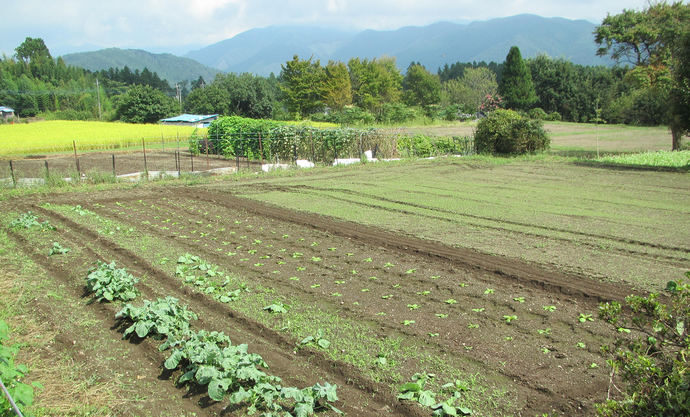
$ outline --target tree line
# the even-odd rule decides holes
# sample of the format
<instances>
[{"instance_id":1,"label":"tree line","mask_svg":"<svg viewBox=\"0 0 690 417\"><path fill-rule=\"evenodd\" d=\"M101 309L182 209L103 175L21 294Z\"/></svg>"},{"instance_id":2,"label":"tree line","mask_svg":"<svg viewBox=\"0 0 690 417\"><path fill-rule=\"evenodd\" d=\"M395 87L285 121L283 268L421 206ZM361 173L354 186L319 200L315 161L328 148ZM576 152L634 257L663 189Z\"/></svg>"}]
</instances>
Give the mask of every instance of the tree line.
<instances>
[{"instance_id":1,"label":"tree line","mask_svg":"<svg viewBox=\"0 0 690 417\"><path fill-rule=\"evenodd\" d=\"M630 10L605 18L595 33L595 41L600 47L597 54L617 60L617 66L582 66L561 58L553 58L543 55L523 60L517 47L512 47L503 63L455 63L431 72L418 62L411 62L403 73L394 57L385 56L371 59L352 58L348 62L330 61L324 65L317 59L295 57L281 65L279 76L264 77L251 74L219 74L208 84L202 77L191 83L189 92L186 81L172 89L167 81L146 69L133 72L127 68L95 72L67 66L61 58L53 59L41 39L29 38L15 50L16 55L0 59L0 105L14 107L20 116L50 115L62 117L96 118L96 78L100 81L101 104L109 120L152 121L184 111L189 113L235 115L260 119L328 121L346 125L382 123L399 123L422 117L452 120L498 108L510 108L538 118L576 122L622 123L637 125L669 125L674 133L674 148L679 147L688 119L683 114L690 105L688 81L690 6L679 2L669 4L661 2L650 5L642 11ZM132 115L127 106L134 107L142 99L141 111L149 115Z\"/></svg>"}]
</instances>

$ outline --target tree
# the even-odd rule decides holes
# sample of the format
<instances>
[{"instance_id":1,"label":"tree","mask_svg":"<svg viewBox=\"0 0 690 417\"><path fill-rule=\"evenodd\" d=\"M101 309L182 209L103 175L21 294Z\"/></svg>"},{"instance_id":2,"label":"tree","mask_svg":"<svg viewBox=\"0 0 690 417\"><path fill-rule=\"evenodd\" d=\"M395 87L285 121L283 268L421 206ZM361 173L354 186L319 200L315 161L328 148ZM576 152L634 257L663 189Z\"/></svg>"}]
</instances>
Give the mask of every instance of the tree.
<instances>
[{"instance_id":1,"label":"tree","mask_svg":"<svg viewBox=\"0 0 690 417\"><path fill-rule=\"evenodd\" d=\"M353 103L362 108L368 111L380 114L384 104L398 102L400 99L403 78L397 66L395 58L382 56L382 58L370 60L357 58L352 58L348 63L348 68L352 87Z\"/></svg>"},{"instance_id":2,"label":"tree","mask_svg":"<svg viewBox=\"0 0 690 417\"><path fill-rule=\"evenodd\" d=\"M529 69L523 60L518 46L512 46L505 61L502 73L502 81L499 87L499 94L503 97L508 108L519 110L528 110L532 104L536 102L537 98Z\"/></svg>"},{"instance_id":3,"label":"tree","mask_svg":"<svg viewBox=\"0 0 690 417\"><path fill-rule=\"evenodd\" d=\"M351 83L346 63L330 61L325 68L325 79L322 92L322 96L325 104L332 109L338 111L343 110L344 107L352 103L352 94Z\"/></svg>"},{"instance_id":4,"label":"tree","mask_svg":"<svg viewBox=\"0 0 690 417\"><path fill-rule=\"evenodd\" d=\"M463 76L459 79L452 79L445 83L444 88L450 103L462 105L463 109L466 111L476 112L479 107L484 101L488 95L493 96L497 93L498 87L495 73L486 67L470 68L472 67L463 70Z\"/></svg>"},{"instance_id":5,"label":"tree","mask_svg":"<svg viewBox=\"0 0 690 417\"><path fill-rule=\"evenodd\" d=\"M438 76L430 73L424 66L414 63L409 66L403 81L404 95L404 100L407 105L412 106L421 106L428 115L430 115L430 105L437 104L441 101L441 86Z\"/></svg>"},{"instance_id":6,"label":"tree","mask_svg":"<svg viewBox=\"0 0 690 417\"><path fill-rule=\"evenodd\" d=\"M673 89L671 95L671 110L672 118L671 122L678 133L682 135L688 135L690 132L690 34L686 34L678 49L678 59L675 74L675 82L676 88ZM675 136L674 139L674 149L681 149L682 143L675 143Z\"/></svg>"},{"instance_id":7,"label":"tree","mask_svg":"<svg viewBox=\"0 0 690 417\"><path fill-rule=\"evenodd\" d=\"M650 89L663 96L679 88L679 80L675 70L683 65L679 60L688 58L681 52L684 37L690 32L690 6L679 1L671 4L664 2L652 3L642 11L625 10L620 14L606 17L595 31L595 40L599 47L596 55L603 56L609 55L618 62L629 62L636 66L630 74L638 84ZM678 121L683 116L677 100L661 100L666 103L669 114L669 126L673 136L672 149L677 150L681 149L682 138L687 132Z\"/></svg>"},{"instance_id":8,"label":"tree","mask_svg":"<svg viewBox=\"0 0 690 417\"><path fill-rule=\"evenodd\" d=\"M128 123L156 123L161 119L172 116L178 112L178 107L175 101L171 98L166 96L161 92L149 86L135 85L125 94L121 97L116 110L116 117L122 121Z\"/></svg>"},{"instance_id":9,"label":"tree","mask_svg":"<svg viewBox=\"0 0 690 417\"><path fill-rule=\"evenodd\" d=\"M23 43L15 49L15 57L18 59L28 63L45 60L52 60L52 57L42 38L35 38L27 37Z\"/></svg>"},{"instance_id":10,"label":"tree","mask_svg":"<svg viewBox=\"0 0 690 417\"><path fill-rule=\"evenodd\" d=\"M280 82L280 88L284 98L284 102L288 110L293 117L300 119L314 112L323 106L321 99L322 84L324 79L324 71L320 64L319 60L312 62L313 56L306 60L299 59L298 55L294 55L292 60L281 66Z\"/></svg>"}]
</instances>

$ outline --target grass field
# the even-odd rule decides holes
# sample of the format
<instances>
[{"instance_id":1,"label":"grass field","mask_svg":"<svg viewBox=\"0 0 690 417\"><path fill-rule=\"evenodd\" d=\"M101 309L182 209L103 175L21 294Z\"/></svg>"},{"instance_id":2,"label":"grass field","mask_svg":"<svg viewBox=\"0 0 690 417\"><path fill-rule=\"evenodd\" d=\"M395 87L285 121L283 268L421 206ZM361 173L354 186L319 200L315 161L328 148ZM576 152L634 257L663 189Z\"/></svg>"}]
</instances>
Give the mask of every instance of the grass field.
<instances>
[{"instance_id":1,"label":"grass field","mask_svg":"<svg viewBox=\"0 0 690 417\"><path fill-rule=\"evenodd\" d=\"M257 180L234 191L239 195L285 207L317 213L409 234L455 246L475 249L486 253L520 259L609 281L626 282L646 290L660 290L670 280L679 278L690 266L690 183L685 173L623 171L613 168L595 168L575 166L563 159L542 157L531 158L444 158L439 160L368 165L357 170L340 169L263 181Z\"/></svg>"},{"instance_id":2,"label":"grass field","mask_svg":"<svg viewBox=\"0 0 690 417\"><path fill-rule=\"evenodd\" d=\"M49 153L72 150L74 140L79 151L99 149L123 148L134 145L141 145L142 138L148 143L159 144L163 141L168 142L178 141L178 137L183 140L185 145L188 138L194 131L194 127L185 126L181 127L173 126L96 122L62 121L45 121L27 124L0 125L0 155L21 154Z\"/></svg>"},{"instance_id":3,"label":"grass field","mask_svg":"<svg viewBox=\"0 0 690 417\"><path fill-rule=\"evenodd\" d=\"M526 415L594 415L593 404L604 400L611 375L599 346L610 343L619 333L596 319L598 299L620 299L634 290L658 291L690 268L690 183L688 173L644 171L579 165L566 158L543 155L519 158L470 157L404 161L211 179L192 186L176 181L63 188L57 191L7 190L1 196L0 283L12 300L0 300L0 317L6 317L26 352L19 357L49 389L38 395L36 415L244 415L245 409L209 400L204 387L178 388L174 383L181 371L160 373L167 353L156 350L160 342L122 340L122 323L113 318L119 305L90 302L84 291L84 278L95 259L113 260L141 278L142 299L173 295L200 315L196 328L222 331L264 357L286 386L307 386L323 381L337 384L340 401L334 404L351 415L432 415L430 410L396 398L400 386L418 372L437 375L428 387L441 400L441 384L456 380L463 388L456 405L473 409L473 416ZM220 270L227 283L206 283L179 276L177 260L186 253L197 255ZM58 230L17 230L6 225L28 209L56 226ZM302 346L300 342L321 333L330 343L330 348ZM72 250L66 255L46 256L54 241ZM244 288L233 302L220 302L218 295ZM285 313L269 314L264 308L270 305L286 306ZM74 400L58 400L65 397L64 387L74 387Z\"/></svg>"}]
</instances>

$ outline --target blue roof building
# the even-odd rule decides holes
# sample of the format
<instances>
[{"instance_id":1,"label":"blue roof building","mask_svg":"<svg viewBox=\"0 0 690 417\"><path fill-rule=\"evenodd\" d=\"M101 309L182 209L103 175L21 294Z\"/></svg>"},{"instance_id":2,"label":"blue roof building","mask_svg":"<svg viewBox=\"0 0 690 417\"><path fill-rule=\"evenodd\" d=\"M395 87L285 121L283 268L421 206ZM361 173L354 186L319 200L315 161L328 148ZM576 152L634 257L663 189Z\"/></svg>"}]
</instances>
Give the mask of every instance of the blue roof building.
<instances>
[{"instance_id":1,"label":"blue roof building","mask_svg":"<svg viewBox=\"0 0 690 417\"><path fill-rule=\"evenodd\" d=\"M170 118L162 119L161 124L167 125L190 126L194 126L200 128L205 128L209 126L211 122L217 119L219 115L218 114L210 115L201 115L183 114L178 116Z\"/></svg>"},{"instance_id":2,"label":"blue roof building","mask_svg":"<svg viewBox=\"0 0 690 417\"><path fill-rule=\"evenodd\" d=\"M11 118L15 116L14 111L12 108L4 106L0 106L0 116L4 119L6 119Z\"/></svg>"}]
</instances>

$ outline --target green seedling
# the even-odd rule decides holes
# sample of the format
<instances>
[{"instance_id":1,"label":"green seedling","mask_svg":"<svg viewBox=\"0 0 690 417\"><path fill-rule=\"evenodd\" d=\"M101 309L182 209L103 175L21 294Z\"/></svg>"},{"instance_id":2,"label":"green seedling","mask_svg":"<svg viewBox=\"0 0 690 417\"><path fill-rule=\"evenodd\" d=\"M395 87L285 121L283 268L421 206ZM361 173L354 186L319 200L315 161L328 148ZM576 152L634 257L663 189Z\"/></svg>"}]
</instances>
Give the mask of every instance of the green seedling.
<instances>
[{"instance_id":1,"label":"green seedling","mask_svg":"<svg viewBox=\"0 0 690 417\"><path fill-rule=\"evenodd\" d=\"M422 292L417 292L417 295L428 295L432 292L428 291L420 291Z\"/></svg>"},{"instance_id":2,"label":"green seedling","mask_svg":"<svg viewBox=\"0 0 690 417\"><path fill-rule=\"evenodd\" d=\"M311 261L316 262L318 262L322 260L322 258L318 257L313 257L312 256Z\"/></svg>"},{"instance_id":3,"label":"green seedling","mask_svg":"<svg viewBox=\"0 0 690 417\"><path fill-rule=\"evenodd\" d=\"M360 290L362 291L360 292L369 292L370 290L366 288L364 288Z\"/></svg>"},{"instance_id":4,"label":"green seedling","mask_svg":"<svg viewBox=\"0 0 690 417\"><path fill-rule=\"evenodd\" d=\"M510 324L512 320L516 320L517 318L517 316L504 315L503 317L506 321L506 323Z\"/></svg>"},{"instance_id":5,"label":"green seedling","mask_svg":"<svg viewBox=\"0 0 690 417\"><path fill-rule=\"evenodd\" d=\"M272 304L263 308L263 310L267 311L272 314L287 313L287 308L289 308L289 306L284 304L280 302L274 302L274 304Z\"/></svg>"},{"instance_id":6,"label":"green seedling","mask_svg":"<svg viewBox=\"0 0 690 417\"><path fill-rule=\"evenodd\" d=\"M298 258L304 255L302 254L304 253L295 252L291 255L294 258Z\"/></svg>"},{"instance_id":7,"label":"green seedling","mask_svg":"<svg viewBox=\"0 0 690 417\"><path fill-rule=\"evenodd\" d=\"M517 297L512 300L519 302L520 303L524 303L525 301L524 297Z\"/></svg>"},{"instance_id":8,"label":"green seedling","mask_svg":"<svg viewBox=\"0 0 690 417\"><path fill-rule=\"evenodd\" d=\"M430 278L435 280L440 278L440 276L433 276Z\"/></svg>"},{"instance_id":9,"label":"green seedling","mask_svg":"<svg viewBox=\"0 0 690 417\"><path fill-rule=\"evenodd\" d=\"M492 294L494 293L494 289L488 288L484 291L484 294Z\"/></svg>"},{"instance_id":10,"label":"green seedling","mask_svg":"<svg viewBox=\"0 0 690 417\"><path fill-rule=\"evenodd\" d=\"M468 330L469 329L479 328L479 325L477 324L469 324L468 326Z\"/></svg>"},{"instance_id":11,"label":"green seedling","mask_svg":"<svg viewBox=\"0 0 690 417\"><path fill-rule=\"evenodd\" d=\"M337 297L341 297L343 295L337 292L335 292L330 295Z\"/></svg>"},{"instance_id":12,"label":"green seedling","mask_svg":"<svg viewBox=\"0 0 690 417\"><path fill-rule=\"evenodd\" d=\"M445 303L450 305L455 304L458 302L454 299L447 299L449 300L445 300Z\"/></svg>"},{"instance_id":13,"label":"green seedling","mask_svg":"<svg viewBox=\"0 0 690 417\"><path fill-rule=\"evenodd\" d=\"M429 333L427 334L431 337L438 337L439 335L439 333Z\"/></svg>"},{"instance_id":14,"label":"green seedling","mask_svg":"<svg viewBox=\"0 0 690 417\"><path fill-rule=\"evenodd\" d=\"M384 299L388 299L394 296L391 294L389 295L382 295L381 298Z\"/></svg>"},{"instance_id":15,"label":"green seedling","mask_svg":"<svg viewBox=\"0 0 690 417\"><path fill-rule=\"evenodd\" d=\"M331 343L323 337L324 333L323 329L318 329L315 335L311 336L312 335L308 336L301 341L299 345L301 347L309 346L316 347L320 347L324 349L328 349Z\"/></svg>"},{"instance_id":16,"label":"green seedling","mask_svg":"<svg viewBox=\"0 0 690 417\"><path fill-rule=\"evenodd\" d=\"M420 306L416 304L408 304L407 307L411 310L415 310L419 308Z\"/></svg>"},{"instance_id":17,"label":"green seedling","mask_svg":"<svg viewBox=\"0 0 690 417\"><path fill-rule=\"evenodd\" d=\"M297 267L296 270L299 271L303 271L307 268L303 267Z\"/></svg>"},{"instance_id":18,"label":"green seedling","mask_svg":"<svg viewBox=\"0 0 690 417\"><path fill-rule=\"evenodd\" d=\"M393 285L393 288L401 288L401 285L400 284L397 284Z\"/></svg>"},{"instance_id":19,"label":"green seedling","mask_svg":"<svg viewBox=\"0 0 690 417\"><path fill-rule=\"evenodd\" d=\"M297 277L290 277L289 280L298 281L301 279Z\"/></svg>"},{"instance_id":20,"label":"green seedling","mask_svg":"<svg viewBox=\"0 0 690 417\"><path fill-rule=\"evenodd\" d=\"M314 284L309 287L313 288L318 288L322 285L318 284Z\"/></svg>"},{"instance_id":21,"label":"green seedling","mask_svg":"<svg viewBox=\"0 0 690 417\"><path fill-rule=\"evenodd\" d=\"M552 305L550 306L543 306L542 308L547 311L552 312L556 310L556 307Z\"/></svg>"},{"instance_id":22,"label":"green seedling","mask_svg":"<svg viewBox=\"0 0 690 417\"><path fill-rule=\"evenodd\" d=\"M336 247L332 247L327 249L330 251L334 251L338 249Z\"/></svg>"},{"instance_id":23,"label":"green seedling","mask_svg":"<svg viewBox=\"0 0 690 417\"><path fill-rule=\"evenodd\" d=\"M395 265L389 262L388 261L385 265L384 263L384 267L394 267Z\"/></svg>"},{"instance_id":24,"label":"green seedling","mask_svg":"<svg viewBox=\"0 0 690 417\"><path fill-rule=\"evenodd\" d=\"M471 310L474 312L482 312L486 309L484 308L475 308Z\"/></svg>"},{"instance_id":25,"label":"green seedling","mask_svg":"<svg viewBox=\"0 0 690 417\"><path fill-rule=\"evenodd\" d=\"M416 272L416 268L412 268L414 269L410 269L406 271L407 274L411 274Z\"/></svg>"},{"instance_id":26,"label":"green seedling","mask_svg":"<svg viewBox=\"0 0 690 417\"><path fill-rule=\"evenodd\" d=\"M355 254L353 253L348 253L345 255L349 256L353 256Z\"/></svg>"},{"instance_id":27,"label":"green seedling","mask_svg":"<svg viewBox=\"0 0 690 417\"><path fill-rule=\"evenodd\" d=\"M549 328L541 330L543 329L538 330L538 333L541 335L550 335L551 333L551 329Z\"/></svg>"},{"instance_id":28,"label":"green seedling","mask_svg":"<svg viewBox=\"0 0 690 417\"><path fill-rule=\"evenodd\" d=\"M313 242L310 246L315 247L313 246L318 246L319 244L317 242Z\"/></svg>"},{"instance_id":29,"label":"green seedling","mask_svg":"<svg viewBox=\"0 0 690 417\"><path fill-rule=\"evenodd\" d=\"M509 337L505 337L504 340L507 341L512 341L513 339L513 337L507 336Z\"/></svg>"},{"instance_id":30,"label":"green seedling","mask_svg":"<svg viewBox=\"0 0 690 417\"><path fill-rule=\"evenodd\" d=\"M542 348L541 351L542 353L547 354L551 351L547 348Z\"/></svg>"},{"instance_id":31,"label":"green seedling","mask_svg":"<svg viewBox=\"0 0 690 417\"><path fill-rule=\"evenodd\" d=\"M378 312L380 313L376 313L376 315L380 316L384 316L387 314L384 312Z\"/></svg>"},{"instance_id":32,"label":"green seedling","mask_svg":"<svg viewBox=\"0 0 690 417\"><path fill-rule=\"evenodd\" d=\"M378 278L374 276L373 276L368 279L374 280L378 280Z\"/></svg>"},{"instance_id":33,"label":"green seedling","mask_svg":"<svg viewBox=\"0 0 690 417\"><path fill-rule=\"evenodd\" d=\"M579 313L579 319L578 317L579 322L594 321L594 320L591 314L587 314Z\"/></svg>"},{"instance_id":34,"label":"green seedling","mask_svg":"<svg viewBox=\"0 0 690 417\"><path fill-rule=\"evenodd\" d=\"M57 242L53 242L52 246L49 251L48 255L50 256L55 255L59 255L68 253L70 250L69 248L65 248L61 246L61 244Z\"/></svg>"},{"instance_id":35,"label":"green seedling","mask_svg":"<svg viewBox=\"0 0 690 417\"><path fill-rule=\"evenodd\" d=\"M586 347L585 343L581 342L578 342L576 345L576 347L581 348L586 348Z\"/></svg>"},{"instance_id":36,"label":"green seedling","mask_svg":"<svg viewBox=\"0 0 690 417\"><path fill-rule=\"evenodd\" d=\"M404 320L404 321L400 323L404 325L404 326L408 326L415 323L415 321L413 320Z\"/></svg>"},{"instance_id":37,"label":"green seedling","mask_svg":"<svg viewBox=\"0 0 690 417\"><path fill-rule=\"evenodd\" d=\"M372 258L366 258L368 259L364 259L363 262L372 262Z\"/></svg>"},{"instance_id":38,"label":"green seedling","mask_svg":"<svg viewBox=\"0 0 690 417\"><path fill-rule=\"evenodd\" d=\"M347 281L338 280L340 281L334 281L335 284L343 284Z\"/></svg>"},{"instance_id":39,"label":"green seedling","mask_svg":"<svg viewBox=\"0 0 690 417\"><path fill-rule=\"evenodd\" d=\"M463 287L463 288L467 286L467 284L463 283L462 283L457 284L461 287Z\"/></svg>"},{"instance_id":40,"label":"green seedling","mask_svg":"<svg viewBox=\"0 0 690 417\"><path fill-rule=\"evenodd\" d=\"M441 318L447 318L448 316L448 314L436 313L438 314L435 314L436 317Z\"/></svg>"}]
</instances>

